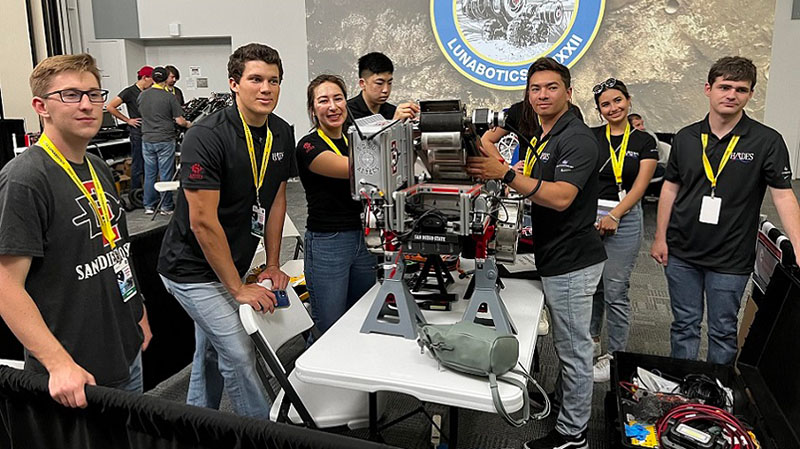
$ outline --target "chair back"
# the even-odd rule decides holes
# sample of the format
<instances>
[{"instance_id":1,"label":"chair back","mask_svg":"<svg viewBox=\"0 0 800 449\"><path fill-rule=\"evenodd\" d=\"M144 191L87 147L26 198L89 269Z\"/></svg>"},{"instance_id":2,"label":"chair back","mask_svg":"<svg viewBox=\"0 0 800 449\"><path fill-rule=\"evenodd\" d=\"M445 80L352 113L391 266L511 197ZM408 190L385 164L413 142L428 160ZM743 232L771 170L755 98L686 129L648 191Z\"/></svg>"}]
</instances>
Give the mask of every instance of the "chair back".
<instances>
[{"instance_id":1,"label":"chair back","mask_svg":"<svg viewBox=\"0 0 800 449\"><path fill-rule=\"evenodd\" d=\"M250 305L240 305L239 310L240 319L248 336L257 333L266 342L273 353L289 340L313 327L313 320L292 287L287 287L286 292L289 298L289 306L284 308L276 308L273 314L256 312Z\"/></svg>"},{"instance_id":2,"label":"chair back","mask_svg":"<svg viewBox=\"0 0 800 449\"><path fill-rule=\"evenodd\" d=\"M287 213L285 216L283 229L282 234L282 238L299 238L301 237L300 233L288 215Z\"/></svg>"}]
</instances>

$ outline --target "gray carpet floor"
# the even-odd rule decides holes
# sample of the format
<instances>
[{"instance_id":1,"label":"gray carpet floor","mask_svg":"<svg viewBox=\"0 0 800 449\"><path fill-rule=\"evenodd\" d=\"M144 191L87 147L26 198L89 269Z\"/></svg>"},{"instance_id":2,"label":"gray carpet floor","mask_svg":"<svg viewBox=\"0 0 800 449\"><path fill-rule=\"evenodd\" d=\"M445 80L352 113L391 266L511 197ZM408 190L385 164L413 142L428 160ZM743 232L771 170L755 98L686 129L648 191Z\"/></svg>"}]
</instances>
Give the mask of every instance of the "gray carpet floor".
<instances>
[{"instance_id":1,"label":"gray carpet floor","mask_svg":"<svg viewBox=\"0 0 800 449\"><path fill-rule=\"evenodd\" d=\"M628 351L633 352L660 355L669 355L669 326L671 319L666 283L662 268L648 255L655 229L656 203L644 202L644 237L631 282L632 323ZM463 448L521 448L525 441L545 435L553 427L556 414L541 422L533 422L515 430L495 414L461 410L459 422L459 446ZM381 433L387 444L410 449L429 449L431 425L424 416L419 414ZM588 436L591 449L607 449L603 400L609 388L607 384L594 384L592 415L589 425ZM537 344L540 355L540 371L534 375L548 391L552 391L556 377L557 359L550 336L544 336ZM156 396L181 402L185 401L190 367L186 368L147 393ZM302 234L305 228L307 213L303 189L299 182L290 182L287 191L290 217ZM384 423L418 407L419 401L412 397L399 394L388 394ZM780 221L768 193L761 210L779 227ZM302 342L296 341L287 345L280 353L281 358L292 359L302 348ZM136 210L130 220L132 230L150 226L149 219ZM444 415L446 428L447 407L431 404L424 404L429 413ZM294 242L285 239L281 260L290 260L294 247ZM332 431L360 438L367 438L367 430L339 430ZM701 357L705 357L707 342L704 334L701 346ZM225 397L220 410L230 412L230 403ZM794 189L796 193L800 188L799 183ZM604 350L607 341L603 334ZM158 216L157 222L166 219Z\"/></svg>"}]
</instances>

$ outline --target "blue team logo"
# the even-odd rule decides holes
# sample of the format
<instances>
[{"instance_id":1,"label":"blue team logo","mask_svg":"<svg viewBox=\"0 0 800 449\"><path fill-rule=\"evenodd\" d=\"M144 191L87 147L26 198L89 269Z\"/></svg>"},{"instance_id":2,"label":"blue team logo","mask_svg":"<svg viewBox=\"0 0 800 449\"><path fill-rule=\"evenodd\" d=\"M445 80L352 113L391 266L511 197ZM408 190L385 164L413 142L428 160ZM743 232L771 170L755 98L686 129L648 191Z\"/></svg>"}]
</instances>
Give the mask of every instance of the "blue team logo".
<instances>
[{"instance_id":1,"label":"blue team logo","mask_svg":"<svg viewBox=\"0 0 800 449\"><path fill-rule=\"evenodd\" d=\"M461 73L476 83L495 89L511 90L525 88L528 66L539 57L548 56L569 67L573 66L585 53L596 35L603 17L605 0L431 0L430 11L433 31L440 48L450 63Z\"/></svg>"}]
</instances>

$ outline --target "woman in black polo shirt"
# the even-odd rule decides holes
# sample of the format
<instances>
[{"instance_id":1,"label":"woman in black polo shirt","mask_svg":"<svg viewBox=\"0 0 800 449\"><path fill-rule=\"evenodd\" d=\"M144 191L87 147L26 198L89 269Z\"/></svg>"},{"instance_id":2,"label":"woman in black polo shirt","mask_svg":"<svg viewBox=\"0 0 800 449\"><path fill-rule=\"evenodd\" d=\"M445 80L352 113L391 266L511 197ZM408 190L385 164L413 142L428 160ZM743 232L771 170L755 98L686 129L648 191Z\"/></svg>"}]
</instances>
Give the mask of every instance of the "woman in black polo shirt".
<instances>
[{"instance_id":1,"label":"woman in black polo shirt","mask_svg":"<svg viewBox=\"0 0 800 449\"><path fill-rule=\"evenodd\" d=\"M628 297L629 281L641 243L642 227L642 210L640 201L653 175L658 159L657 143L649 134L632 128L627 119L631 104L629 92L623 82L612 78L594 86L593 93L600 116L608 123L592 129L602 148L599 160L604 161L599 171L599 199L612 209L605 216L598 212L599 219L596 226L602 236L608 259L605 265L601 282L602 287L595 296L591 324L591 334L594 340L597 356L600 351L600 338L604 310L607 315L609 342L606 354L598 358L593 374L595 382L609 381L610 375L610 361L614 352L626 349L629 331L630 302Z\"/></svg>"},{"instance_id":2,"label":"woman in black polo shirt","mask_svg":"<svg viewBox=\"0 0 800 449\"><path fill-rule=\"evenodd\" d=\"M376 258L367 251L364 239L361 220L362 207L360 202L352 199L349 186L348 142L343 130L347 117L345 82L340 77L332 75L320 75L311 81L307 89L307 106L314 127L313 131L299 141L296 152L300 177L305 190L308 206L308 215L305 237L305 274L312 307L312 315L319 330L323 333L337 320L364 294L376 283L375 264Z\"/></svg>"}]
</instances>

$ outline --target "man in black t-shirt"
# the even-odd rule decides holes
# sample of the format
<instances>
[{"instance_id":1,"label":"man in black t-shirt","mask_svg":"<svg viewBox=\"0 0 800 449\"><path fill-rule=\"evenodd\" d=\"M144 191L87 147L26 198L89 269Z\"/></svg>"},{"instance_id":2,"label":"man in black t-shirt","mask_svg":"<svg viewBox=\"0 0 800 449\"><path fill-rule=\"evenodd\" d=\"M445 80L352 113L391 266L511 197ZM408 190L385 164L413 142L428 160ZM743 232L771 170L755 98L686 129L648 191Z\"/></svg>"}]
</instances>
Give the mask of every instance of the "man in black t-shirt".
<instances>
[{"instance_id":1,"label":"man in black t-shirt","mask_svg":"<svg viewBox=\"0 0 800 449\"><path fill-rule=\"evenodd\" d=\"M102 107L108 92L100 89L100 74L90 54L52 56L38 64L30 78L34 109L43 121L44 129L38 143L7 164L0 174L0 315L25 348L25 370L49 375L48 388L52 397L65 406L86 407L85 385L100 385L138 392L142 391L141 351L149 344L150 332L130 257L130 245L125 214L115 189L112 173L103 160L86 152L86 147L101 125Z\"/></svg>"},{"instance_id":2,"label":"man in black t-shirt","mask_svg":"<svg viewBox=\"0 0 800 449\"><path fill-rule=\"evenodd\" d=\"M124 89L108 103L107 109L110 114L128 125L132 159L131 170L131 179L130 190L138 189L142 187L142 178L144 175L144 164L142 154L141 116L138 106L138 98L140 93L152 86L153 82L152 77L153 68L149 66L143 66L137 73L138 79L136 83ZM117 109L123 102L126 106L128 115L127 117Z\"/></svg>"},{"instance_id":3,"label":"man in black t-shirt","mask_svg":"<svg viewBox=\"0 0 800 449\"><path fill-rule=\"evenodd\" d=\"M483 179L501 179L512 188L531 199L534 248L537 269L542 278L545 298L552 317L553 339L561 364L561 394L563 398L555 428L545 437L527 442L524 448L533 449L558 448L586 448L586 430L591 412L593 348L589 330L593 294L601 276L606 255L598 233L594 227L598 192L597 176L599 147L589 128L569 109L571 93L569 69L550 58L541 58L531 65L528 74L528 87L534 109L541 121L541 127L536 136L538 154L530 177L522 175L495 157L469 158L468 172ZM534 327L538 323L526 323Z\"/></svg>"},{"instance_id":4,"label":"man in black t-shirt","mask_svg":"<svg viewBox=\"0 0 800 449\"><path fill-rule=\"evenodd\" d=\"M187 401L191 405L218 408L224 387L236 414L268 419L270 405L257 375L254 347L239 320L239 305L247 304L260 312L273 312L276 301L272 292L257 284L244 285L242 280L249 268L260 240L265 242L268 266L258 277L259 282L270 278L275 289L285 289L289 277L279 269L281 237L286 209L286 181L297 173L294 154L294 137L292 128L273 112L278 102L283 71L278 51L261 44L250 44L239 48L231 56L228 63L229 84L236 100L234 105L209 116L186 133L182 146L181 177L182 190L178 196L176 212L166 231L159 256L158 270L168 291L172 293L195 322L196 346Z\"/></svg>"},{"instance_id":5,"label":"man in black t-shirt","mask_svg":"<svg viewBox=\"0 0 800 449\"><path fill-rule=\"evenodd\" d=\"M664 266L669 288L673 320L671 328L671 355L676 358L697 359L705 299L708 311L708 362L732 364L737 354L737 316L743 292L753 268L759 213L764 194L768 185L786 233L795 248L800 248L800 210L791 186L791 173L787 148L780 134L747 116L743 109L752 96L756 80L756 68L750 60L742 57L726 57L716 61L709 73L704 92L710 101L710 109L706 118L679 131L674 138L659 202L656 234L650 254Z\"/></svg>"},{"instance_id":6,"label":"man in black t-shirt","mask_svg":"<svg viewBox=\"0 0 800 449\"><path fill-rule=\"evenodd\" d=\"M394 67L392 61L384 54L377 52L371 52L358 59L359 83L361 90L358 96L350 99L347 104L354 120L380 113L386 120L395 120L415 117L419 112L419 106L413 102L405 102L397 106L387 103L392 89Z\"/></svg>"}]
</instances>

